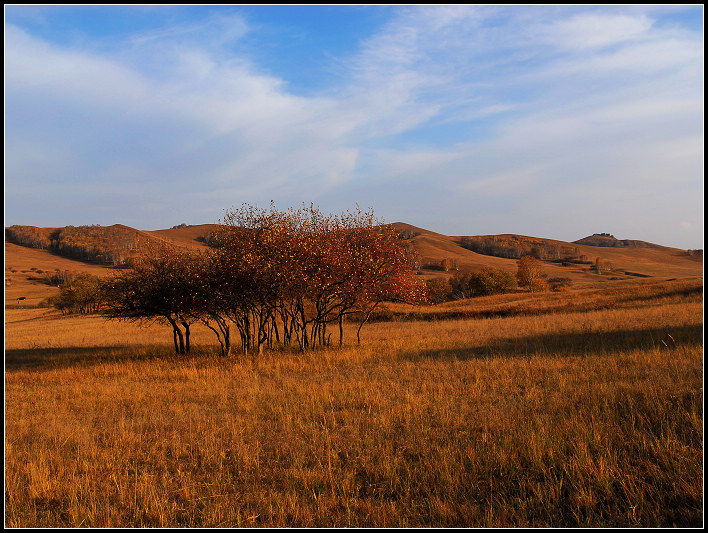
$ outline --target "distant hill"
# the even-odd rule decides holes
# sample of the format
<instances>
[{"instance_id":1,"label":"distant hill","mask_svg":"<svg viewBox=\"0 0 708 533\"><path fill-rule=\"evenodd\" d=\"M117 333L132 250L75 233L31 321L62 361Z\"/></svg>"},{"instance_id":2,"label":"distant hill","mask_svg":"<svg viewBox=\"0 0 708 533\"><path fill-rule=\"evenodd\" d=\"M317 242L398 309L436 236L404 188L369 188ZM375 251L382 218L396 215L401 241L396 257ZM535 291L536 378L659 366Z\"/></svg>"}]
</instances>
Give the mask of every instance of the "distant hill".
<instances>
[{"instance_id":1,"label":"distant hill","mask_svg":"<svg viewBox=\"0 0 708 533\"><path fill-rule=\"evenodd\" d=\"M485 268L496 268L515 273L517 269L517 259L523 255L535 255L544 261L544 268L548 278L566 278L571 280L573 288L592 287L610 282L621 282L649 277L663 279L703 278L702 255L690 251L647 243L643 246L601 247L577 242L572 243L550 239L513 234L474 236L447 236L400 222L394 224L417 257L420 275L425 278L452 275L457 271L476 271ZM610 269L600 275L591 268L599 257ZM628 241L640 243L644 241Z\"/></svg>"},{"instance_id":2,"label":"distant hill","mask_svg":"<svg viewBox=\"0 0 708 533\"><path fill-rule=\"evenodd\" d=\"M149 231L142 231L120 224L109 226L89 225L81 226L69 226L61 228L40 228L33 226L12 226L5 229L5 241L12 243L33 248L44 249L63 257L91 263L114 266L125 266L141 245L157 241L168 242L189 247L202 247L216 225L188 226L184 225L167 230Z\"/></svg>"},{"instance_id":3,"label":"distant hill","mask_svg":"<svg viewBox=\"0 0 708 533\"><path fill-rule=\"evenodd\" d=\"M544 270L548 278L568 280L572 288L587 288L616 283L641 282L645 277L659 280L696 278L703 279L702 253L661 246L641 241L619 241L610 235L599 234L573 243L514 234L471 236L449 236L400 222L392 224L399 232L415 259L416 274L421 279L451 276L458 272L478 271L484 268L494 268L516 273L518 256L535 255L544 261ZM32 226L13 226L6 229L5 259L6 305L16 305L15 298L26 296L30 305L57 292L57 288L49 285L43 278L57 271L89 272L101 276L112 275L116 266L123 265L141 242L163 242L196 249L205 248L218 224L182 225L163 230L144 231L117 224L112 226L85 226L58 228L40 228ZM600 274L591 268L598 258L609 268ZM596 242L614 242L625 243L621 245L601 245Z\"/></svg>"},{"instance_id":4,"label":"distant hill","mask_svg":"<svg viewBox=\"0 0 708 533\"><path fill-rule=\"evenodd\" d=\"M631 247L635 248L658 247L660 246L640 240L617 240L614 236L607 233L597 233L576 241L573 243L599 247Z\"/></svg>"},{"instance_id":5,"label":"distant hill","mask_svg":"<svg viewBox=\"0 0 708 533\"><path fill-rule=\"evenodd\" d=\"M169 229L163 230L147 231L145 233L155 238L178 243L184 246L197 248L206 246L214 232L218 229L219 224L186 225L182 224Z\"/></svg>"}]
</instances>

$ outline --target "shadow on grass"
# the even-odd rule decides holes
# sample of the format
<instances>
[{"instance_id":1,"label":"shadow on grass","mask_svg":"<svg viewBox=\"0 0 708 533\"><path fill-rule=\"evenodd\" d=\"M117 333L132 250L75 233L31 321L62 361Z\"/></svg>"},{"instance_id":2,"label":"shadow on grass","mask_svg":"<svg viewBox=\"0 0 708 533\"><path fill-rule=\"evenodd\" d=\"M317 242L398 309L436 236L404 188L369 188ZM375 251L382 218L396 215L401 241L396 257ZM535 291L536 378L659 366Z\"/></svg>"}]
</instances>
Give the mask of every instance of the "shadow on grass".
<instances>
[{"instance_id":1,"label":"shadow on grass","mask_svg":"<svg viewBox=\"0 0 708 533\"><path fill-rule=\"evenodd\" d=\"M5 351L5 371L62 369L72 367L84 367L103 364L151 361L162 361L182 364L188 361L202 360L217 356L218 348L208 346L192 348L191 353L179 355L175 353L173 347L158 345L152 346L114 346L92 347L72 347L11 349Z\"/></svg>"},{"instance_id":2,"label":"shadow on grass","mask_svg":"<svg viewBox=\"0 0 708 533\"><path fill-rule=\"evenodd\" d=\"M662 298L667 298L678 297L692 301L701 301L703 293L703 283L696 282L695 284L653 292L642 295L631 294L626 297L617 300L617 304L626 303L652 303Z\"/></svg>"},{"instance_id":3,"label":"shadow on grass","mask_svg":"<svg viewBox=\"0 0 708 533\"><path fill-rule=\"evenodd\" d=\"M423 358L468 360L492 357L523 358L534 356L582 356L594 354L611 354L636 349L671 349L679 346L703 344L703 325L688 325L684 326L629 330L621 330L597 333L566 333L529 336L513 339L501 338L476 346L436 349L410 352L403 357L412 360Z\"/></svg>"}]
</instances>

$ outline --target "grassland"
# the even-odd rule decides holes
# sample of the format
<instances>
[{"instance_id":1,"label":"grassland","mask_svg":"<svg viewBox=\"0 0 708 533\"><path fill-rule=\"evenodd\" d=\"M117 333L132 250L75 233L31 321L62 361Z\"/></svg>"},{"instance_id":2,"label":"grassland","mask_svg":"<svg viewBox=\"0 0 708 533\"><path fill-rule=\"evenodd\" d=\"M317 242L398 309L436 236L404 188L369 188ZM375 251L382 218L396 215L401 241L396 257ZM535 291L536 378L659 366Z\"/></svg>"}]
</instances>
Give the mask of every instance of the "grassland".
<instances>
[{"instance_id":1,"label":"grassland","mask_svg":"<svg viewBox=\"0 0 708 533\"><path fill-rule=\"evenodd\" d=\"M107 323L97 316L65 317L49 310L6 304L5 361L5 525L11 527L107 526L116 527L361 526L617 527L702 526L703 520L703 279L628 284L562 294L504 295L415 310L392 306L364 329L361 346L354 346L355 332L348 328L344 347L307 353L277 350L252 358L219 358L211 332L199 329L193 333L194 352L188 356L174 356L168 327Z\"/></svg>"}]
</instances>

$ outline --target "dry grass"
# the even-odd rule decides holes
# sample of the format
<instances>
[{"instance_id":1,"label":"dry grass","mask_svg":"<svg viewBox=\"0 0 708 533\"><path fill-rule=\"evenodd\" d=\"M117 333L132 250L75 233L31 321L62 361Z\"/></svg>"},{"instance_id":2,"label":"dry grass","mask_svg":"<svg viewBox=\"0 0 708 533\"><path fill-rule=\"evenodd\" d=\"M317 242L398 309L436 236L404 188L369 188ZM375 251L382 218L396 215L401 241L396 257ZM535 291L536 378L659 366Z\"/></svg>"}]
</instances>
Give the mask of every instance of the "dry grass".
<instances>
[{"instance_id":1,"label":"dry grass","mask_svg":"<svg viewBox=\"0 0 708 533\"><path fill-rule=\"evenodd\" d=\"M386 304L372 316L372 320L442 320L454 318L479 318L578 312L605 309L624 309L655 306L670 303L702 302L703 284L702 279L686 279L684 280L632 282L619 282L600 289L596 288L550 293L529 293L523 292L454 301L432 306L414 306L402 304Z\"/></svg>"},{"instance_id":2,"label":"dry grass","mask_svg":"<svg viewBox=\"0 0 708 533\"><path fill-rule=\"evenodd\" d=\"M703 521L702 298L693 293L666 295L647 298L636 292L624 307L561 311L549 303L552 313L477 319L377 322L366 327L362 345L303 354L276 350L255 358L221 359L207 331L195 331L195 353L188 357L172 355L169 328L106 323L98 317L67 318L42 310L6 310L6 527L101 526L124 527L352 526L369 527L410 526L606 526L610 527L701 526ZM345 341L355 338L350 325Z\"/></svg>"}]
</instances>

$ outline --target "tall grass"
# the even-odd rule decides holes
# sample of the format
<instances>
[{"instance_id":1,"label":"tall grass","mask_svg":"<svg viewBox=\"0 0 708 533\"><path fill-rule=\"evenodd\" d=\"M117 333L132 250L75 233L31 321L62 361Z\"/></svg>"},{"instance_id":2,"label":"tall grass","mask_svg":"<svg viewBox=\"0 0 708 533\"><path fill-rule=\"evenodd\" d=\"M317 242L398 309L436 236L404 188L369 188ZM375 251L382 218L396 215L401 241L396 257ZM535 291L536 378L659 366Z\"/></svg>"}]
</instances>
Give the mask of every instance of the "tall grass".
<instances>
[{"instance_id":1,"label":"tall grass","mask_svg":"<svg viewBox=\"0 0 708 533\"><path fill-rule=\"evenodd\" d=\"M104 526L121 527L356 526L625 527L700 526L703 520L702 302L688 298L644 306L474 320L372 323L361 345L302 354L278 349L254 358L222 359L204 331L192 356L174 356L167 329L104 324L100 318L9 317L6 326L6 527ZM351 326L344 339L354 338Z\"/></svg>"}]
</instances>

